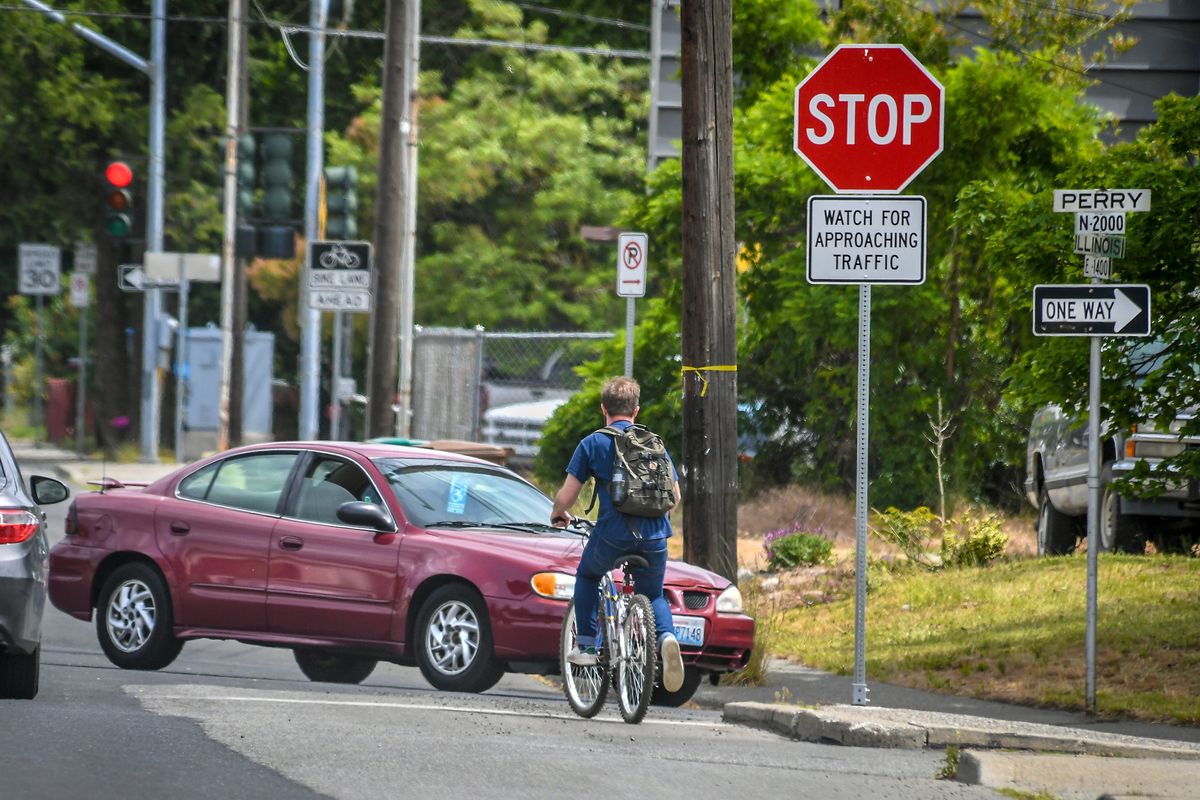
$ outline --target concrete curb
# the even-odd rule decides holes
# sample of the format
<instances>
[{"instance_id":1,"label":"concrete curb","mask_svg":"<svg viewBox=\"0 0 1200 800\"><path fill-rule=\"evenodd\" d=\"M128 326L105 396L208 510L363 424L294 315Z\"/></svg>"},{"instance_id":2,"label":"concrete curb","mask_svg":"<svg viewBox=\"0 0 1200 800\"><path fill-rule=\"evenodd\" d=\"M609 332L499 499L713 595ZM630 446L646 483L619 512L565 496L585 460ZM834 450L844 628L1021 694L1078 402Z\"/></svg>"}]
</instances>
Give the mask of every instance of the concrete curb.
<instances>
[{"instance_id":1,"label":"concrete curb","mask_svg":"<svg viewBox=\"0 0 1200 800\"><path fill-rule=\"evenodd\" d=\"M1164 800L1183 800L1195 797L1195 788L1200 781L1200 763L1163 759L1127 759L1090 756L968 751L961 754L955 781L994 788L1043 793L1062 798L1115 798L1119 797L1160 798Z\"/></svg>"},{"instance_id":2,"label":"concrete curb","mask_svg":"<svg viewBox=\"0 0 1200 800\"><path fill-rule=\"evenodd\" d=\"M1200 761L1200 745L1151 739L1049 725L902 709L833 705L813 708L771 703L737 702L726 704L723 709L724 721L768 729L797 740L869 747L903 749L942 749L950 747L1020 750L1078 754Z\"/></svg>"}]
</instances>

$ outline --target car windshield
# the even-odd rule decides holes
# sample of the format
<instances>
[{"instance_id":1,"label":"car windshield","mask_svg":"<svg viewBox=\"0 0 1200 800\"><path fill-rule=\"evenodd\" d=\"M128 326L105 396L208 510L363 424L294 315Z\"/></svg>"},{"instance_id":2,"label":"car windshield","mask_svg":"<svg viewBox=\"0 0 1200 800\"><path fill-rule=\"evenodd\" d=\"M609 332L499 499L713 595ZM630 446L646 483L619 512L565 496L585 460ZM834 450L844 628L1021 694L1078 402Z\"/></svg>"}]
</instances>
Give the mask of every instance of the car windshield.
<instances>
[{"instance_id":1,"label":"car windshield","mask_svg":"<svg viewBox=\"0 0 1200 800\"><path fill-rule=\"evenodd\" d=\"M409 522L422 527L436 527L435 523L457 526L469 526L473 524L523 523L548 523L552 507L552 501L531 485L510 473L466 463L458 464L437 463L423 464L386 459L376 462L387 479Z\"/></svg>"}]
</instances>

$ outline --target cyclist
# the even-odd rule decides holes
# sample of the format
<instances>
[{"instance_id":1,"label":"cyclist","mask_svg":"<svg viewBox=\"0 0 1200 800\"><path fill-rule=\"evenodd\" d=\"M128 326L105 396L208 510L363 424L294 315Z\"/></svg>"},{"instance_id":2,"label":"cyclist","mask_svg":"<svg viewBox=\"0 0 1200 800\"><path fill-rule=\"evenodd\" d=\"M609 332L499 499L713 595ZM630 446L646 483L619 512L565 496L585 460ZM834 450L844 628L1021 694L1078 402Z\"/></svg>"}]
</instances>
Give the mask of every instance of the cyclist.
<instances>
[{"instance_id":1,"label":"cyclist","mask_svg":"<svg viewBox=\"0 0 1200 800\"><path fill-rule=\"evenodd\" d=\"M577 572L574 594L578 644L568 655L568 661L578 666L593 666L598 660L595 642L599 581L620 555L639 554L649 562L649 569L633 571L636 589L649 599L654 609L658 644L663 666L663 688L670 692L677 691L683 683L684 673L679 644L673 632L673 621L669 605L662 592L667 558L667 539L672 533L669 517L638 518L635 532L620 512L615 509L607 491L597 489L599 511L595 526L585 546ZM615 447L611 435L594 431L579 443L566 470L567 475L555 498L551 519L552 525L565 526L572 520L568 510L573 506L587 480L594 477L598 487L607 486L612 474ZM601 409L606 425L624 429L632 426L639 411L640 386L629 377L615 377L606 382L601 391ZM674 484L675 503L681 498L677 472Z\"/></svg>"}]
</instances>

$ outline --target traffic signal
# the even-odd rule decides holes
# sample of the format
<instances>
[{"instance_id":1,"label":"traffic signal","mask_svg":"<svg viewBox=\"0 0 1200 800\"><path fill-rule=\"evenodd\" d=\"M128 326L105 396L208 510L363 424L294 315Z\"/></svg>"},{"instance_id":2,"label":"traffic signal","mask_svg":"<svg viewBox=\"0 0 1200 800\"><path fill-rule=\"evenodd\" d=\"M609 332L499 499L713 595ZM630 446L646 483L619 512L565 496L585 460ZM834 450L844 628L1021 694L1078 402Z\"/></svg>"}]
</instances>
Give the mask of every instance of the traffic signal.
<instances>
[{"instance_id":1,"label":"traffic signal","mask_svg":"<svg viewBox=\"0 0 1200 800\"><path fill-rule=\"evenodd\" d=\"M292 222L292 138L285 134L269 134L263 138L263 154L261 180L263 191L261 208L263 224L257 224L257 254L264 258L292 258L294 254L294 230Z\"/></svg>"},{"instance_id":2,"label":"traffic signal","mask_svg":"<svg viewBox=\"0 0 1200 800\"><path fill-rule=\"evenodd\" d=\"M133 225L131 213L133 208L132 193L130 188L133 180L133 173L128 164L122 161L113 161L108 164L105 170L106 187L105 192L105 231L115 239L127 238L132 232Z\"/></svg>"},{"instance_id":3,"label":"traffic signal","mask_svg":"<svg viewBox=\"0 0 1200 800\"><path fill-rule=\"evenodd\" d=\"M264 191L262 205L263 217L268 220L282 222L292 220L292 138L285 134L270 134L263 139L263 158L262 183Z\"/></svg>"},{"instance_id":4,"label":"traffic signal","mask_svg":"<svg viewBox=\"0 0 1200 800\"><path fill-rule=\"evenodd\" d=\"M357 238L357 184L358 178L356 169L352 165L342 167L330 167L325 170L326 238L333 240L351 240Z\"/></svg>"},{"instance_id":5,"label":"traffic signal","mask_svg":"<svg viewBox=\"0 0 1200 800\"><path fill-rule=\"evenodd\" d=\"M248 133L239 137L237 146L238 154L237 187L237 215L243 219L249 219L254 216L255 204L255 184L257 171L255 161L256 143L253 135Z\"/></svg>"},{"instance_id":6,"label":"traffic signal","mask_svg":"<svg viewBox=\"0 0 1200 800\"><path fill-rule=\"evenodd\" d=\"M253 134L245 133L238 138L237 146L238 160L236 206L237 222L235 236L235 255L239 258L253 258L256 254L256 230L252 220L255 215L255 186L257 173L255 160L256 150L256 142Z\"/></svg>"}]
</instances>

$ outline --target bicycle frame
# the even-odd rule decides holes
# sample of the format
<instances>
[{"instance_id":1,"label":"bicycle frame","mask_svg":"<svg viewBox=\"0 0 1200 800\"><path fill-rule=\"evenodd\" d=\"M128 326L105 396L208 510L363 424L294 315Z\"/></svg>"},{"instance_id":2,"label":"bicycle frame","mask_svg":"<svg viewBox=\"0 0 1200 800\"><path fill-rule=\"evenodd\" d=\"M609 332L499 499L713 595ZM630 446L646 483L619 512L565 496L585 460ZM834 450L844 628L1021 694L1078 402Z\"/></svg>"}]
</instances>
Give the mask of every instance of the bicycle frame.
<instances>
[{"instance_id":1,"label":"bicycle frame","mask_svg":"<svg viewBox=\"0 0 1200 800\"><path fill-rule=\"evenodd\" d=\"M619 633L622 629L626 613L626 605L620 602L622 595L630 595L634 593L633 579L627 570L623 574L622 584L619 590L611 572L604 573L599 586L601 619L597 627L597 637L596 646L599 652L605 652L604 645L605 641L619 642ZM615 663L608 665L610 669L615 667ZM614 649L614 656L619 655Z\"/></svg>"}]
</instances>

